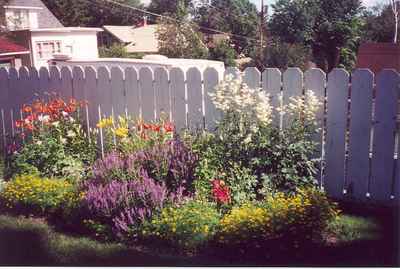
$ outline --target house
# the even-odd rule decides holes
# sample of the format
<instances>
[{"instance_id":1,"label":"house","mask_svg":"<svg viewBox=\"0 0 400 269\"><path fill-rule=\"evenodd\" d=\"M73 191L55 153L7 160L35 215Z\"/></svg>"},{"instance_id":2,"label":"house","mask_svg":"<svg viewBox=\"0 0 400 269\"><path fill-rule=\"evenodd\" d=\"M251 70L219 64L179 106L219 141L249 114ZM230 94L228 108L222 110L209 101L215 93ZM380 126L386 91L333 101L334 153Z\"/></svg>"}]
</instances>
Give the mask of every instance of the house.
<instances>
[{"instance_id":1,"label":"house","mask_svg":"<svg viewBox=\"0 0 400 269\"><path fill-rule=\"evenodd\" d=\"M30 51L26 48L22 46L17 44L11 40L9 38L0 36L0 67L20 67L22 64L22 60L25 56L29 58Z\"/></svg>"},{"instance_id":2,"label":"house","mask_svg":"<svg viewBox=\"0 0 400 269\"><path fill-rule=\"evenodd\" d=\"M103 46L109 47L114 44L122 44L126 48L127 52L132 53L143 53L145 54L158 53L159 47L157 35L158 24L148 25L145 20L142 25L138 26L115 26L109 25L103 26L104 32L100 36L100 44Z\"/></svg>"},{"instance_id":3,"label":"house","mask_svg":"<svg viewBox=\"0 0 400 269\"><path fill-rule=\"evenodd\" d=\"M48 66L48 61L53 58L53 54L65 54L72 58L88 58L98 57L97 34L103 30L98 28L64 27L60 22L40 0L10 0L2 9L3 14L1 15L3 28L7 29L7 40L25 48L30 52L21 56L9 65L17 67L21 64L27 66L34 66L37 68L44 66ZM8 55L0 56L0 62L5 60ZM3 49L0 42L0 51L4 50Z\"/></svg>"}]
</instances>

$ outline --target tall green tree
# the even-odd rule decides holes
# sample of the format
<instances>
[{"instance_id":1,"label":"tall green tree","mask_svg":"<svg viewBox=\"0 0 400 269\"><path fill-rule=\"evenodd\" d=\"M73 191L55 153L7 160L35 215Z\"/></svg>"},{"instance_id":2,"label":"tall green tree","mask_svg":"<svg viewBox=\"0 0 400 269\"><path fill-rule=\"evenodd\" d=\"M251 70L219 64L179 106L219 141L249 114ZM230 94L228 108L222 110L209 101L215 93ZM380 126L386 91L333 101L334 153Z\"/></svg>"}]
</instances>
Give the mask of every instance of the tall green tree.
<instances>
[{"instance_id":1,"label":"tall green tree","mask_svg":"<svg viewBox=\"0 0 400 269\"><path fill-rule=\"evenodd\" d=\"M193 12L194 5L193 0L152 0L149 5L148 8L149 11L157 14L172 15L177 18L182 19L188 15L192 10Z\"/></svg>"},{"instance_id":2,"label":"tall green tree","mask_svg":"<svg viewBox=\"0 0 400 269\"><path fill-rule=\"evenodd\" d=\"M390 5L377 5L369 9L364 12L363 17L365 21L365 24L363 28L363 41L382 42L393 42L393 38L395 26L395 22L393 14Z\"/></svg>"},{"instance_id":3,"label":"tall green tree","mask_svg":"<svg viewBox=\"0 0 400 269\"><path fill-rule=\"evenodd\" d=\"M42 0L45 4L61 22L65 26L77 26L100 27L104 25L131 25L136 24L142 20L143 14L140 12L116 5L103 0ZM139 0L115 0L118 2L136 7L143 7Z\"/></svg>"},{"instance_id":4,"label":"tall green tree","mask_svg":"<svg viewBox=\"0 0 400 269\"><path fill-rule=\"evenodd\" d=\"M171 58L193 58L204 59L208 58L208 49L203 40L202 34L198 30L194 24L187 19L177 19L175 16L175 19L161 18L159 19L157 33L159 44L159 53L167 56ZM173 16L172 14L168 14L169 16Z\"/></svg>"},{"instance_id":5,"label":"tall green tree","mask_svg":"<svg viewBox=\"0 0 400 269\"><path fill-rule=\"evenodd\" d=\"M272 34L278 37L285 42L293 44L299 43L312 49L313 58L319 67L326 71L346 63L341 61L343 54L351 52L353 59L356 53L356 48L361 36L362 22L361 14L363 10L360 0L278 0L273 6L274 12L269 23L269 27Z\"/></svg>"},{"instance_id":6,"label":"tall green tree","mask_svg":"<svg viewBox=\"0 0 400 269\"><path fill-rule=\"evenodd\" d=\"M235 35L231 39L238 54L244 53L245 54L249 54L253 49L255 43L252 39L256 38L259 20L256 6L248 0L213 0L209 1L205 0L205 2L197 9L195 15L194 13L195 20L201 27L215 29ZM242 36L249 37L249 39L238 36ZM211 34L215 32L209 31Z\"/></svg>"}]
</instances>

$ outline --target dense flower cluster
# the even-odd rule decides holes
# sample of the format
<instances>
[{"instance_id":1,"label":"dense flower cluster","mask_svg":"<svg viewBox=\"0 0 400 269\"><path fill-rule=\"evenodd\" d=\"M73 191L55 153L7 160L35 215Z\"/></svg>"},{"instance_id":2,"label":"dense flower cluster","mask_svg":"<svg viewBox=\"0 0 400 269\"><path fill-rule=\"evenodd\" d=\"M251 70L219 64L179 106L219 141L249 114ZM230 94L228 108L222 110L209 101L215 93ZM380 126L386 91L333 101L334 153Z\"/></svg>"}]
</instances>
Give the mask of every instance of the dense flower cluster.
<instances>
[{"instance_id":1,"label":"dense flower cluster","mask_svg":"<svg viewBox=\"0 0 400 269\"><path fill-rule=\"evenodd\" d=\"M178 207L167 207L162 210L162 213L145 226L142 232L142 237L161 240L166 242L175 247L178 247L187 250L192 250L206 243L212 238L217 230L220 216L217 210L213 207L206 203L191 200Z\"/></svg>"},{"instance_id":2,"label":"dense flower cluster","mask_svg":"<svg viewBox=\"0 0 400 269\"><path fill-rule=\"evenodd\" d=\"M155 146L145 150L140 150L126 156L114 151L105 156L105 158L97 160L93 166L93 174L97 181L108 182L112 180L117 180L121 181L132 180L138 177L138 173L142 168L147 172L149 176L159 182L164 182L170 191L175 192L182 188L188 192L194 179L194 170L197 164L198 158L177 136L174 139L160 145Z\"/></svg>"},{"instance_id":3,"label":"dense flower cluster","mask_svg":"<svg viewBox=\"0 0 400 269\"><path fill-rule=\"evenodd\" d=\"M245 245L248 247L254 244L259 247L271 240L277 240L282 243L289 242L295 246L302 242L305 243L317 236L321 236L322 232L327 226L329 222L337 216L338 212L335 205L330 203L326 195L319 191L311 188L301 190L297 195L288 195L281 193L268 197L264 202L257 204L246 204L240 207L235 208L228 214L223 217L221 221L221 228L218 236L219 240L222 244L239 245Z\"/></svg>"},{"instance_id":4,"label":"dense flower cluster","mask_svg":"<svg viewBox=\"0 0 400 269\"><path fill-rule=\"evenodd\" d=\"M6 183L0 195L0 198L6 207L11 208L27 208L33 212L38 211L43 212L59 208L63 203L72 202L68 201L76 198L73 191L73 185L66 180L58 179L43 178L31 175L22 175L17 177L11 181Z\"/></svg>"},{"instance_id":5,"label":"dense flower cluster","mask_svg":"<svg viewBox=\"0 0 400 269\"><path fill-rule=\"evenodd\" d=\"M229 187L225 185L225 182L221 180L215 179L212 182L213 187L212 188L212 194L216 202L223 204L227 204L231 202L230 191Z\"/></svg>"},{"instance_id":6,"label":"dense flower cluster","mask_svg":"<svg viewBox=\"0 0 400 269\"><path fill-rule=\"evenodd\" d=\"M16 121L16 125L19 129L14 141L7 147L7 159L10 176L17 174L30 173L38 173L45 177L58 177L67 178L71 180L79 179L86 173L85 166L92 162L95 158L96 152L94 141L95 132L90 131L86 132L82 125L79 111L86 103L71 99L67 102L55 95L51 95L48 101L36 100L30 105L24 105L23 109L24 119Z\"/></svg>"},{"instance_id":7,"label":"dense flower cluster","mask_svg":"<svg viewBox=\"0 0 400 269\"><path fill-rule=\"evenodd\" d=\"M264 124L270 124L272 120L272 107L269 100L269 95L260 89L253 89L243 82L241 75L238 79L234 79L232 75L228 75L216 88L215 93L210 95L216 107L225 113L230 112L241 114L245 118L255 120L255 119Z\"/></svg>"},{"instance_id":8,"label":"dense flower cluster","mask_svg":"<svg viewBox=\"0 0 400 269\"><path fill-rule=\"evenodd\" d=\"M306 122L310 124L315 124L317 112L318 112L323 104L321 100L316 96L314 92L310 90L306 90L304 96L290 97L289 104L277 109L282 115L286 114L290 115L293 119L297 120L301 120Z\"/></svg>"},{"instance_id":9,"label":"dense flower cluster","mask_svg":"<svg viewBox=\"0 0 400 269\"><path fill-rule=\"evenodd\" d=\"M86 102L79 102L75 99L71 98L68 103L60 98L52 97L47 103L41 100L36 100L30 105L24 105L22 110L26 116L24 119L16 121L16 127L25 130L31 131L41 127L44 125L51 125L56 126L60 124L59 120L65 120L74 121L74 118L70 116L76 112L78 108L82 107Z\"/></svg>"},{"instance_id":10,"label":"dense flower cluster","mask_svg":"<svg viewBox=\"0 0 400 269\"><path fill-rule=\"evenodd\" d=\"M130 232L139 226L143 221L151 218L155 212L161 211L168 198L168 192L164 184L158 184L142 170L141 177L136 180L123 182L119 181L112 181L104 185L94 181L87 182L85 196L83 200L84 205L88 208L93 219L104 222L112 227L113 231L120 235Z\"/></svg>"},{"instance_id":11,"label":"dense flower cluster","mask_svg":"<svg viewBox=\"0 0 400 269\"><path fill-rule=\"evenodd\" d=\"M131 120L129 117L125 117L119 116L117 120L114 120L112 116L110 117L101 119L97 125L97 127L102 129L105 133L106 147L118 150L125 153L130 153L147 148L151 147L157 144L162 144L173 138L174 126L171 122L164 120L154 123L147 123L140 119L136 121Z\"/></svg>"}]
</instances>

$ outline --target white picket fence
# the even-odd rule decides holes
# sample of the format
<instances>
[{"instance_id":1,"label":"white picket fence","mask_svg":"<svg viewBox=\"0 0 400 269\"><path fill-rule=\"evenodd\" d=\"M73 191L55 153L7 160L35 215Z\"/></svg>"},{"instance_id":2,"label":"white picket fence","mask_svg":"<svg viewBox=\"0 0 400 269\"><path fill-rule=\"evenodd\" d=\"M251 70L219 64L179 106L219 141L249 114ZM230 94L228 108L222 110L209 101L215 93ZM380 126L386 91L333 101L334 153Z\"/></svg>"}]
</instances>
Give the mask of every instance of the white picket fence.
<instances>
[{"instance_id":1,"label":"white picket fence","mask_svg":"<svg viewBox=\"0 0 400 269\"><path fill-rule=\"evenodd\" d=\"M388 204L396 204L399 200L399 191L400 165L396 156L399 147L397 118L398 110L400 75L392 70L384 70L376 76L367 69L356 69L351 75L341 69L335 69L327 75L319 69L311 69L303 73L299 68L289 68L283 74L277 69L266 69L262 74L255 68L247 68L244 73L244 80L250 87L258 87L270 94L272 106L277 107L288 102L290 97L304 94L305 89L314 91L316 95L325 101L325 107L318 112L318 123L323 131L315 138L320 144L318 156L321 160L321 173L319 177L321 185L331 196L336 198ZM55 92L66 98L72 97L89 102L85 116L88 126L94 127L101 117L106 116L129 115L155 121L163 112L174 122L177 128L205 129L212 130L219 115L209 96L221 78L215 69L206 69L203 74L196 68L189 69L186 73L177 67L171 70L142 68L138 70L131 68L122 69L118 67L111 68L101 67L97 69L76 67L71 70L66 67L59 69L54 66L49 69L43 68L0 69L0 136L3 147L9 142L8 137L16 132L14 121L22 117L21 107L46 93ZM274 124L285 124L285 117L276 113ZM240 73L237 69L227 69L225 73L236 75Z\"/></svg>"}]
</instances>

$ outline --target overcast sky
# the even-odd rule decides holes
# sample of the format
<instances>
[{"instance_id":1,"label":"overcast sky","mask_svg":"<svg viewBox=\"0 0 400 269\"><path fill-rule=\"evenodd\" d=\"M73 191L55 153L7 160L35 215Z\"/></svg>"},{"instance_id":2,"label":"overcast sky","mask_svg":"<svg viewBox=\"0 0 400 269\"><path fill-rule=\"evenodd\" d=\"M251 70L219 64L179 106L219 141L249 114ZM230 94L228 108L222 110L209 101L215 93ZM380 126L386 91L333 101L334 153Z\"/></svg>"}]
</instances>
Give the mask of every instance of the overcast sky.
<instances>
[{"instance_id":1,"label":"overcast sky","mask_svg":"<svg viewBox=\"0 0 400 269\"><path fill-rule=\"evenodd\" d=\"M375 4L380 3L387 2L390 0L362 0L364 4L364 5L369 6L373 6ZM249 0L258 6L259 9L260 5L261 0ZM275 2L275 0L265 0L266 4L270 5L271 4ZM151 1L149 0L140 0L144 3L147 4Z\"/></svg>"}]
</instances>

